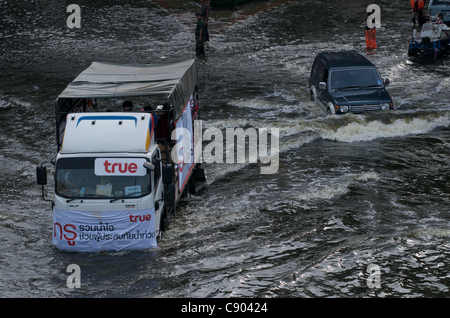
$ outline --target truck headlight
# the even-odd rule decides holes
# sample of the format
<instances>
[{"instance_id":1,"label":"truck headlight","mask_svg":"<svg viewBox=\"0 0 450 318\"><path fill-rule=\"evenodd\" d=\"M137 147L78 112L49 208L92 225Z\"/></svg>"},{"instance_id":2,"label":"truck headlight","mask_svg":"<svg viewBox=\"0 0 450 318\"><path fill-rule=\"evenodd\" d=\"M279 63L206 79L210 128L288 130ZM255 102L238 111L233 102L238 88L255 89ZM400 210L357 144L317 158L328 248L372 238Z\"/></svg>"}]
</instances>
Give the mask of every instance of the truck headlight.
<instances>
[{"instance_id":1,"label":"truck headlight","mask_svg":"<svg viewBox=\"0 0 450 318\"><path fill-rule=\"evenodd\" d=\"M390 104L388 103L383 103L380 105L382 110L388 110L390 106Z\"/></svg>"},{"instance_id":2,"label":"truck headlight","mask_svg":"<svg viewBox=\"0 0 450 318\"><path fill-rule=\"evenodd\" d=\"M348 106L340 106L341 113L342 112L348 112Z\"/></svg>"}]
</instances>

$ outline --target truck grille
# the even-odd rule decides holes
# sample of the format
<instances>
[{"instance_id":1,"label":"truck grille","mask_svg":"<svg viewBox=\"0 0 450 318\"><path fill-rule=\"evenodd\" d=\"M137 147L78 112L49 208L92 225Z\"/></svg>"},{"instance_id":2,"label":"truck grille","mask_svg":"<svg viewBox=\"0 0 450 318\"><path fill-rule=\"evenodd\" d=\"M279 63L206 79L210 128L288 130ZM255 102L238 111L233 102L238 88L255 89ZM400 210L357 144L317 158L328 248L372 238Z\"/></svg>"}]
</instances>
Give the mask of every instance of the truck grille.
<instances>
[{"instance_id":1,"label":"truck grille","mask_svg":"<svg viewBox=\"0 0 450 318\"><path fill-rule=\"evenodd\" d=\"M381 109L380 105L378 104L369 104L367 105L358 105L350 106L350 112L354 113L358 113L366 111L376 111Z\"/></svg>"}]
</instances>

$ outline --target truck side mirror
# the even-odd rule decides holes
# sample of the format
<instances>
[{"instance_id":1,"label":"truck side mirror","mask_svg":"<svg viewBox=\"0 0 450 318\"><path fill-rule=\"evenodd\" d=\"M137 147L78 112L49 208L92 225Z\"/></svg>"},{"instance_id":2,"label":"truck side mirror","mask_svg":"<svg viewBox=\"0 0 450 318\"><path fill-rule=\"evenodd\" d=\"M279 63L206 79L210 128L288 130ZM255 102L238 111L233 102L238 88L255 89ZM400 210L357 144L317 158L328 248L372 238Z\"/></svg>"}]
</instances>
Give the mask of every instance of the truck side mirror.
<instances>
[{"instance_id":1,"label":"truck side mirror","mask_svg":"<svg viewBox=\"0 0 450 318\"><path fill-rule=\"evenodd\" d=\"M36 170L37 182L38 185L46 185L47 183L47 177L46 166L36 166Z\"/></svg>"},{"instance_id":2,"label":"truck side mirror","mask_svg":"<svg viewBox=\"0 0 450 318\"><path fill-rule=\"evenodd\" d=\"M324 90L326 90L326 83L324 82L319 82L319 89Z\"/></svg>"},{"instance_id":3,"label":"truck side mirror","mask_svg":"<svg viewBox=\"0 0 450 318\"><path fill-rule=\"evenodd\" d=\"M36 170L37 184L42 186L42 199L49 202L52 202L52 209L54 206L54 202L51 200L45 198L44 187L47 183L47 176L46 165L45 167L42 163L41 166L36 166Z\"/></svg>"},{"instance_id":4,"label":"truck side mirror","mask_svg":"<svg viewBox=\"0 0 450 318\"><path fill-rule=\"evenodd\" d=\"M173 179L172 166L170 165L163 165L162 168L162 174L163 184L169 184L173 183Z\"/></svg>"},{"instance_id":5,"label":"truck side mirror","mask_svg":"<svg viewBox=\"0 0 450 318\"><path fill-rule=\"evenodd\" d=\"M384 84L385 86L389 85L389 79L387 78L384 79Z\"/></svg>"},{"instance_id":6,"label":"truck side mirror","mask_svg":"<svg viewBox=\"0 0 450 318\"><path fill-rule=\"evenodd\" d=\"M155 167L152 163L148 162L144 162L143 165L147 170L153 171L155 168Z\"/></svg>"}]
</instances>

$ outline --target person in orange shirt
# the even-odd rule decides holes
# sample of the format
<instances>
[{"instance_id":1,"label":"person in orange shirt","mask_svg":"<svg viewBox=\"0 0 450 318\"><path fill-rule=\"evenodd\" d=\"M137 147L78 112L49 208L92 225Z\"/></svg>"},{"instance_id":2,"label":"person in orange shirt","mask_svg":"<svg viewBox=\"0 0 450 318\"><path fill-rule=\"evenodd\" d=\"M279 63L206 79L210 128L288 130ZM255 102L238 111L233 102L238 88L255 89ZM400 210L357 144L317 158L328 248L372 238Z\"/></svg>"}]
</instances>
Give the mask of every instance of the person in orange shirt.
<instances>
[{"instance_id":1,"label":"person in orange shirt","mask_svg":"<svg viewBox=\"0 0 450 318\"><path fill-rule=\"evenodd\" d=\"M373 13L367 12L367 17L365 21L366 26L365 28L366 48L369 49L375 49L377 48L376 41L376 33L377 31L375 26L372 27L374 28L369 28L367 22L368 17Z\"/></svg>"},{"instance_id":2,"label":"person in orange shirt","mask_svg":"<svg viewBox=\"0 0 450 318\"><path fill-rule=\"evenodd\" d=\"M422 10L424 6L425 5L424 0L410 0L411 5L412 9L412 15L411 17L413 24L414 27L416 23L416 18L418 18L419 9L420 10Z\"/></svg>"}]
</instances>

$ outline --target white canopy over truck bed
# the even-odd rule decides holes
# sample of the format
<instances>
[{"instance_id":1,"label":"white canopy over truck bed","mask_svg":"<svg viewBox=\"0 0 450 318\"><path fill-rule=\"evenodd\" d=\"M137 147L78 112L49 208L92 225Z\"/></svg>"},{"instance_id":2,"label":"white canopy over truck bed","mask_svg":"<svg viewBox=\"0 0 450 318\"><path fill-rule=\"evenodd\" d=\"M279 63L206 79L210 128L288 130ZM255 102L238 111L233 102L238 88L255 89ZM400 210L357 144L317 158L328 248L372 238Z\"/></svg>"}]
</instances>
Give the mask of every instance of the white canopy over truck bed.
<instances>
[{"instance_id":1,"label":"white canopy over truck bed","mask_svg":"<svg viewBox=\"0 0 450 318\"><path fill-rule=\"evenodd\" d=\"M58 151L61 143L60 136L64 128L60 126L65 120L66 115L71 112L86 111L86 99L105 98L124 98L155 95L167 95L167 100L172 99L173 119L178 119L181 115L183 109L189 101L192 94L197 94L197 72L195 60L189 60L183 62L159 65L144 64L140 65L126 65L94 62L74 79L60 95L56 101L56 122Z\"/></svg>"}]
</instances>

